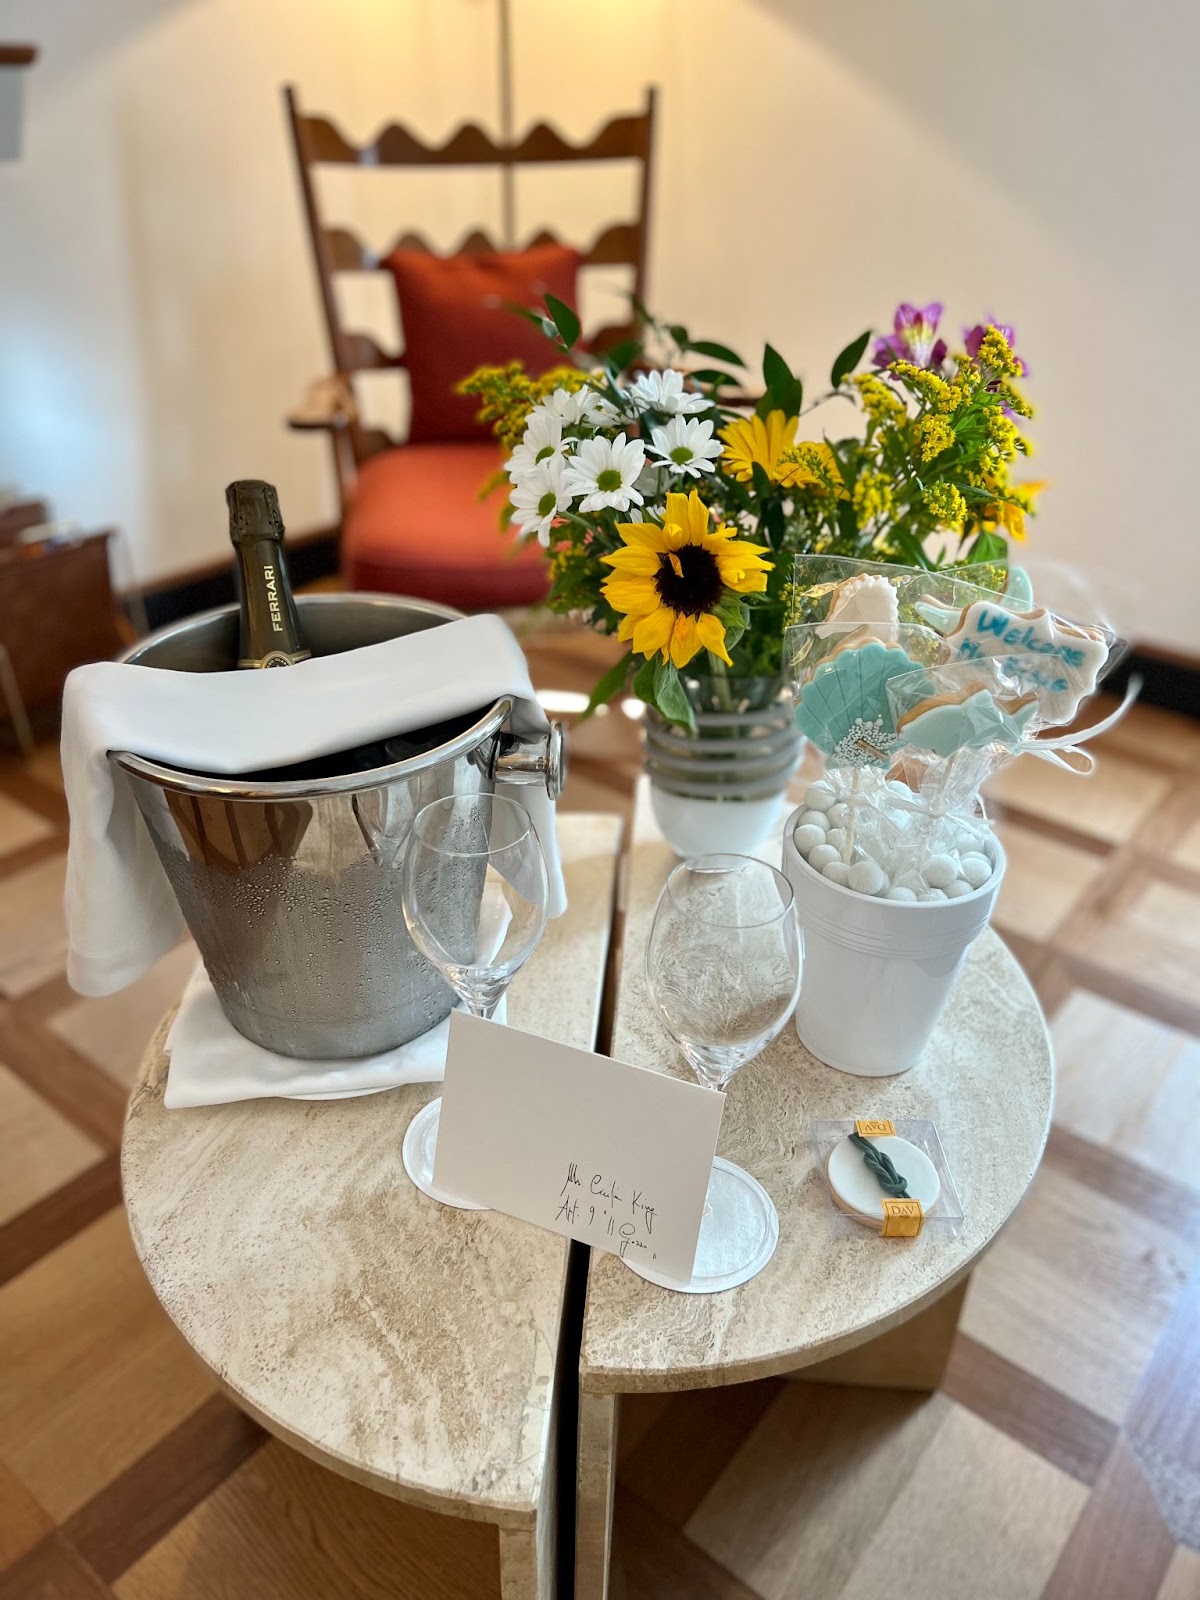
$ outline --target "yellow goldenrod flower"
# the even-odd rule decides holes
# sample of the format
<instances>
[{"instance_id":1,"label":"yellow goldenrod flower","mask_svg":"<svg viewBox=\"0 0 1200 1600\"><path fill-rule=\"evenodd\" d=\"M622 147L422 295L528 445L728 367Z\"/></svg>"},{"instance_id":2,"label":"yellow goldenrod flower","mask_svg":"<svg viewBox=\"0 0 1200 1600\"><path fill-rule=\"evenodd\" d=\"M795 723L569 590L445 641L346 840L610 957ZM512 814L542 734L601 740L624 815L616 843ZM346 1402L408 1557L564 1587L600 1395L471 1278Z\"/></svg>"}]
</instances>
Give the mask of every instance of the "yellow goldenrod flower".
<instances>
[{"instance_id":1,"label":"yellow goldenrod flower","mask_svg":"<svg viewBox=\"0 0 1200 1600\"><path fill-rule=\"evenodd\" d=\"M951 385L935 373L906 361L898 361L891 364L890 372L905 382L920 395L923 400L936 410L945 412L954 409L955 397Z\"/></svg>"},{"instance_id":2,"label":"yellow goldenrod flower","mask_svg":"<svg viewBox=\"0 0 1200 1600\"><path fill-rule=\"evenodd\" d=\"M772 410L765 420L757 415L733 420L718 434L726 446L722 459L724 466L738 481L751 482L753 475L753 465L758 464L775 483L781 482L780 463L782 454L793 445L798 424L798 417L786 418L781 410Z\"/></svg>"},{"instance_id":3,"label":"yellow goldenrod flower","mask_svg":"<svg viewBox=\"0 0 1200 1600\"><path fill-rule=\"evenodd\" d=\"M977 355L979 366L986 370L994 377L1009 378L1021 375L1024 370L1023 364L1015 355L1009 342L999 328L993 325L988 328L980 344Z\"/></svg>"},{"instance_id":4,"label":"yellow goldenrod flower","mask_svg":"<svg viewBox=\"0 0 1200 1600\"><path fill-rule=\"evenodd\" d=\"M872 471L862 470L855 481L852 499L853 508L861 525L888 516L892 510L894 502L892 477L884 471Z\"/></svg>"},{"instance_id":5,"label":"yellow goldenrod flower","mask_svg":"<svg viewBox=\"0 0 1200 1600\"><path fill-rule=\"evenodd\" d=\"M950 529L960 530L965 519L967 510L965 500L958 488L946 482L933 484L923 492L922 498L925 505L940 521L943 526Z\"/></svg>"},{"instance_id":6,"label":"yellow goldenrod flower","mask_svg":"<svg viewBox=\"0 0 1200 1600\"><path fill-rule=\"evenodd\" d=\"M992 447L1006 460L1011 459L1018 449L1018 435L1015 423L999 408L991 408L986 413L985 426L987 437Z\"/></svg>"},{"instance_id":7,"label":"yellow goldenrod flower","mask_svg":"<svg viewBox=\"0 0 1200 1600\"><path fill-rule=\"evenodd\" d=\"M579 368L559 366L533 379L525 372L523 363L517 361L501 366L482 366L454 386L458 393L476 396L482 401L475 418L491 427L507 454L511 454L523 436L529 411L560 388L574 393L588 382L588 375Z\"/></svg>"},{"instance_id":8,"label":"yellow goldenrod flower","mask_svg":"<svg viewBox=\"0 0 1200 1600\"><path fill-rule=\"evenodd\" d=\"M824 442L802 441L796 445L781 452L778 464L778 480L783 486L791 488L815 488L832 494L841 499L849 498L837 458L830 446Z\"/></svg>"},{"instance_id":9,"label":"yellow goldenrod flower","mask_svg":"<svg viewBox=\"0 0 1200 1600\"><path fill-rule=\"evenodd\" d=\"M946 417L938 413L930 413L921 418L919 428L921 439L921 460L927 463L952 446L955 438L953 427Z\"/></svg>"},{"instance_id":10,"label":"yellow goldenrod flower","mask_svg":"<svg viewBox=\"0 0 1200 1600\"><path fill-rule=\"evenodd\" d=\"M713 526L710 513L694 492L667 494L664 526L646 523L618 525L624 546L601 560L614 569L601 588L606 600L622 617L617 637L630 641L635 652L649 658L657 654L683 668L703 648L732 665L726 646L726 626L714 612L727 592L746 594L764 591L772 563L762 559L769 547L738 540L733 525Z\"/></svg>"},{"instance_id":11,"label":"yellow goldenrod flower","mask_svg":"<svg viewBox=\"0 0 1200 1600\"><path fill-rule=\"evenodd\" d=\"M870 420L877 423L888 420L898 420L906 416L906 406L890 385L873 373L858 374L851 380L858 388L863 408Z\"/></svg>"},{"instance_id":12,"label":"yellow goldenrod flower","mask_svg":"<svg viewBox=\"0 0 1200 1600\"><path fill-rule=\"evenodd\" d=\"M1034 416L1034 408L1012 384L1004 383L996 386L995 392L1003 405L1016 415L1029 420Z\"/></svg>"}]
</instances>

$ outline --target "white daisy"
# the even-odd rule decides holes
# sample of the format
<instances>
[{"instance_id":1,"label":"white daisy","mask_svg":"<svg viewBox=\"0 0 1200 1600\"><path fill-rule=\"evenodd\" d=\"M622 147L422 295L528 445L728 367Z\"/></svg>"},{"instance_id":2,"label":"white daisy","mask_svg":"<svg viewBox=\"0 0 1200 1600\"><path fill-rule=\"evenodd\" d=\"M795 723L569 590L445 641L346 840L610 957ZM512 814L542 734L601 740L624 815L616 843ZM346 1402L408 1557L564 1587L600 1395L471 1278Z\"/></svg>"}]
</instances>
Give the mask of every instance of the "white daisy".
<instances>
[{"instance_id":1,"label":"white daisy","mask_svg":"<svg viewBox=\"0 0 1200 1600\"><path fill-rule=\"evenodd\" d=\"M551 525L558 514L569 507L573 496L565 481L567 463L562 456L552 456L517 474L512 492L513 520L525 533L536 531L539 541L544 547L549 545Z\"/></svg>"},{"instance_id":2,"label":"white daisy","mask_svg":"<svg viewBox=\"0 0 1200 1600\"><path fill-rule=\"evenodd\" d=\"M722 455L722 442L712 440L713 422L709 420L686 419L675 415L666 426L653 428L650 455L659 458L664 466L683 475L698 478L702 473L712 471L716 459Z\"/></svg>"},{"instance_id":3,"label":"white daisy","mask_svg":"<svg viewBox=\"0 0 1200 1600\"><path fill-rule=\"evenodd\" d=\"M645 462L644 446L640 440L627 440L623 431L611 440L601 437L581 442L575 455L566 465L564 483L572 495L585 495L578 509L584 513L611 507L624 512L632 504L643 505L643 495L634 487Z\"/></svg>"},{"instance_id":4,"label":"white daisy","mask_svg":"<svg viewBox=\"0 0 1200 1600\"><path fill-rule=\"evenodd\" d=\"M563 420L540 406L529 412L526 428L522 439L505 465L508 472L515 480L517 474L527 471L541 462L556 456L566 456L571 442L563 440Z\"/></svg>"},{"instance_id":5,"label":"white daisy","mask_svg":"<svg viewBox=\"0 0 1200 1600\"><path fill-rule=\"evenodd\" d=\"M641 409L647 409L669 414L689 414L709 409L712 401L702 394L684 391L684 375L675 368L641 374L635 380L629 392L635 404Z\"/></svg>"},{"instance_id":6,"label":"white daisy","mask_svg":"<svg viewBox=\"0 0 1200 1600\"><path fill-rule=\"evenodd\" d=\"M585 388L573 392L559 387L550 395L544 399L535 411L545 411L559 418L565 426L577 424L583 419L590 400L594 398L593 393Z\"/></svg>"},{"instance_id":7,"label":"white daisy","mask_svg":"<svg viewBox=\"0 0 1200 1600\"><path fill-rule=\"evenodd\" d=\"M608 397L590 389L588 403L585 409L584 420L593 427L602 428L614 425L622 421L623 412ZM623 395L623 391L617 391Z\"/></svg>"}]
</instances>

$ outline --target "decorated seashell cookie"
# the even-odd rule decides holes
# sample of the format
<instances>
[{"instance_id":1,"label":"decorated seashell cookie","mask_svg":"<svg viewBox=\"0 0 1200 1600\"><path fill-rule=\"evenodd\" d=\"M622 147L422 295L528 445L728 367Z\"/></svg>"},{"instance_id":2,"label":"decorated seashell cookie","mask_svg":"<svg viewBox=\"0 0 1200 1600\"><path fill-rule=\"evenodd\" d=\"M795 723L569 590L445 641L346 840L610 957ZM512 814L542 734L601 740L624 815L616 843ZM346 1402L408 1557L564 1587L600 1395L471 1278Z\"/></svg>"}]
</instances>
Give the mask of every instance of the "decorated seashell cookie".
<instances>
[{"instance_id":1,"label":"decorated seashell cookie","mask_svg":"<svg viewBox=\"0 0 1200 1600\"><path fill-rule=\"evenodd\" d=\"M885 688L891 678L914 671L916 665L900 646L885 644L859 629L845 642L829 653L798 693L795 715L796 724L836 765L857 766L884 764L898 740Z\"/></svg>"},{"instance_id":2,"label":"decorated seashell cookie","mask_svg":"<svg viewBox=\"0 0 1200 1600\"><path fill-rule=\"evenodd\" d=\"M919 702L897 718L897 730L907 743L946 758L959 749L984 747L994 743L1015 749L1021 742L1024 730L1037 705L1037 695L1031 694L998 699L986 687L970 684L958 692L932 696Z\"/></svg>"},{"instance_id":3,"label":"decorated seashell cookie","mask_svg":"<svg viewBox=\"0 0 1200 1600\"><path fill-rule=\"evenodd\" d=\"M863 628L868 635L887 643L896 641L899 616L898 596L891 580L881 575L859 574L840 583L833 589L825 620L814 629L818 637L827 638L852 626Z\"/></svg>"},{"instance_id":4,"label":"decorated seashell cookie","mask_svg":"<svg viewBox=\"0 0 1200 1600\"><path fill-rule=\"evenodd\" d=\"M991 658L1036 692L1043 720L1056 725L1072 721L1081 701L1092 693L1109 653L1109 641L1099 629L1073 624L1042 607L1023 612L1009 609L992 600L977 600L964 607L954 623L948 625L948 608L931 596L919 601L914 609L926 620L944 631L951 662Z\"/></svg>"}]
</instances>

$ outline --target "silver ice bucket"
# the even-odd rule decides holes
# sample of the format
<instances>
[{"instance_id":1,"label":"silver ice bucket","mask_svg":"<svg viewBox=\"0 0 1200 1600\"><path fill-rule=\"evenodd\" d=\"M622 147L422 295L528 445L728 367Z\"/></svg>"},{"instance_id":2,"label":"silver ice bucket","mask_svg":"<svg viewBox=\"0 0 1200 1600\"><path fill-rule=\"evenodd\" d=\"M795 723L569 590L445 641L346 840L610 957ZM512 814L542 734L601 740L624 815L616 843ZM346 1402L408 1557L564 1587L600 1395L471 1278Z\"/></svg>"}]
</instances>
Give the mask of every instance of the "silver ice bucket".
<instances>
[{"instance_id":1,"label":"silver ice bucket","mask_svg":"<svg viewBox=\"0 0 1200 1600\"><path fill-rule=\"evenodd\" d=\"M437 730L436 746L361 772L281 781L220 777L182 771L121 751L109 757L126 774L226 1016L244 1036L273 1051L300 1058L350 1058L388 1050L419 1035L449 1014L452 991L409 940L400 904L400 871L413 817L428 802L450 794L492 791L496 779L544 783L556 798L564 773L562 729L555 723L546 739L524 742L507 731L512 702L503 698ZM302 629L315 655L332 654L440 625L461 615L446 606L384 595L326 594L297 598ZM231 605L179 622L148 637L124 656L131 663L189 671L225 670L236 659L238 610Z\"/></svg>"}]
</instances>

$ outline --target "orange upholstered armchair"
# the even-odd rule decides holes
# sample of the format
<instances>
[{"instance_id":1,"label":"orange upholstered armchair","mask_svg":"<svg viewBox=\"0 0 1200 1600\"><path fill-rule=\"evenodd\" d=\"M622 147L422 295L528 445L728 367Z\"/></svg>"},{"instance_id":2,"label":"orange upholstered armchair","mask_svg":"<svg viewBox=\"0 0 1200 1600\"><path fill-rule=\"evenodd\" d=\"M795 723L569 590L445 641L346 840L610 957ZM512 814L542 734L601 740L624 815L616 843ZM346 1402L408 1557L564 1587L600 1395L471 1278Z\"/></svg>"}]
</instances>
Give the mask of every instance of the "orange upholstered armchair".
<instances>
[{"instance_id":1,"label":"orange upholstered armchair","mask_svg":"<svg viewBox=\"0 0 1200 1600\"><path fill-rule=\"evenodd\" d=\"M331 442L342 512L341 565L350 587L403 593L474 609L531 603L546 593L545 563L537 546L518 549L499 536L499 496L480 501L479 487L500 463L496 444L474 419L475 401L454 394L454 384L476 365L522 358L531 372L554 364L553 347L505 306L539 304L547 291L574 305L578 268L613 264L631 267L633 292L643 300L655 92L649 90L644 113L615 118L585 144L571 145L544 123L510 143L497 143L475 124L463 125L443 146L429 146L403 127L391 123L368 146L354 147L325 117L303 114L290 86L285 95L334 371L314 384L288 422L291 428L326 431ZM485 233L473 232L452 257L437 256L418 233L405 232L384 255L376 255L346 228L327 226L321 218L314 170L322 165L494 167L498 176L527 164L623 161L639 165L638 218L602 227L588 247L575 251L544 230L518 252L499 252ZM386 353L370 335L343 328L333 284L337 272L389 271L396 284L405 350ZM376 369L405 369L409 380L410 426L404 443L360 421L354 375ZM634 328L627 322L588 334L590 346L600 351L628 337Z\"/></svg>"}]
</instances>

